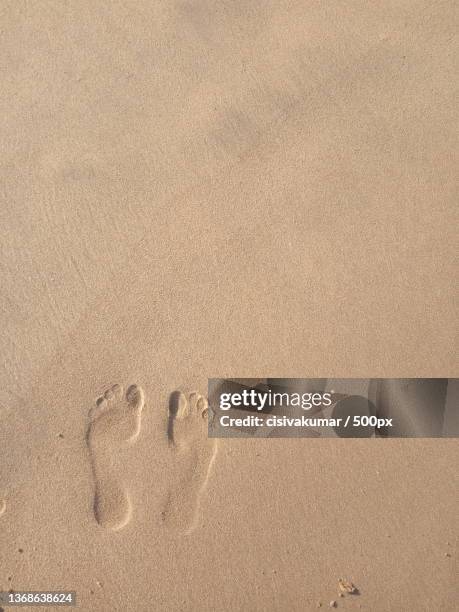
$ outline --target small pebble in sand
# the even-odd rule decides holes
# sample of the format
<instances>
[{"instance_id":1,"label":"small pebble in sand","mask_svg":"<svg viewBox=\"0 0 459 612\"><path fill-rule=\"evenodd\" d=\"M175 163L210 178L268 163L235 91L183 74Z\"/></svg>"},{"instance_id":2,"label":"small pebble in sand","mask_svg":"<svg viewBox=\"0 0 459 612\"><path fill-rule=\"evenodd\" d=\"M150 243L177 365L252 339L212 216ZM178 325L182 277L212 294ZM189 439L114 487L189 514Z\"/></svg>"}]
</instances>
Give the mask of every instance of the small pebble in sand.
<instances>
[{"instance_id":1,"label":"small pebble in sand","mask_svg":"<svg viewBox=\"0 0 459 612\"><path fill-rule=\"evenodd\" d=\"M24 551L22 548L19 548L18 551L21 555Z\"/></svg>"},{"instance_id":2,"label":"small pebble in sand","mask_svg":"<svg viewBox=\"0 0 459 612\"><path fill-rule=\"evenodd\" d=\"M339 590L343 593L348 593L352 594L357 592L357 589L353 583L342 578L339 578L338 582Z\"/></svg>"},{"instance_id":3,"label":"small pebble in sand","mask_svg":"<svg viewBox=\"0 0 459 612\"><path fill-rule=\"evenodd\" d=\"M342 597L340 598L344 597L344 593L340 592L342 593L339 593L339 597Z\"/></svg>"},{"instance_id":4,"label":"small pebble in sand","mask_svg":"<svg viewBox=\"0 0 459 612\"><path fill-rule=\"evenodd\" d=\"M337 602L333 600L333 601L330 602L329 606L332 608L336 608L337 606Z\"/></svg>"},{"instance_id":5,"label":"small pebble in sand","mask_svg":"<svg viewBox=\"0 0 459 612\"><path fill-rule=\"evenodd\" d=\"M451 554L447 552L446 554L445 552L445 557L451 557Z\"/></svg>"}]
</instances>

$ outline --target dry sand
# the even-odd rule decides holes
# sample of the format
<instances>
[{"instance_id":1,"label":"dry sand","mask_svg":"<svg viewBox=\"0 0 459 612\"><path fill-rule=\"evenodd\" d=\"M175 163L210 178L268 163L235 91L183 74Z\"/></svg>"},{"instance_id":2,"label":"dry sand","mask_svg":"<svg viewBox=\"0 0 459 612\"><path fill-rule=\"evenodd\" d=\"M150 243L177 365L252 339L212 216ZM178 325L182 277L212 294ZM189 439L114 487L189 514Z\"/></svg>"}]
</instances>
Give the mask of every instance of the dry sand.
<instances>
[{"instance_id":1,"label":"dry sand","mask_svg":"<svg viewBox=\"0 0 459 612\"><path fill-rule=\"evenodd\" d=\"M457 376L454 287L455 213L455 42L457 8L454 1L233 1L3 0L1 4L1 169L0 590L76 589L82 611L305 611L336 600L339 610L457 610L457 440L207 440L203 426L207 377ZM361 594L337 597L340 576L355 583Z\"/></svg>"}]
</instances>

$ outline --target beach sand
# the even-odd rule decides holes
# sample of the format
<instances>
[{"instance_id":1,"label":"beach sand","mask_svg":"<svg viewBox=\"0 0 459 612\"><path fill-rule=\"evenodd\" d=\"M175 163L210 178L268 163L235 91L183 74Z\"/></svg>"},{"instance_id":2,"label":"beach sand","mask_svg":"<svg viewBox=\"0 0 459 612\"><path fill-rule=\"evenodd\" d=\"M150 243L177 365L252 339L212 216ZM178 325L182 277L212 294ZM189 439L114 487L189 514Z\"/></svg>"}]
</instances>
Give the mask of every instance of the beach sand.
<instances>
[{"instance_id":1,"label":"beach sand","mask_svg":"<svg viewBox=\"0 0 459 612\"><path fill-rule=\"evenodd\" d=\"M1 128L1 179L0 590L75 590L82 611L306 611L336 600L338 609L375 611L456 610L458 453L457 440L207 439L205 417L208 377L457 377L454 293L456 229L454 37L457 31L455 3L405 0L377 2L263 1L62 1L0 2L2 59ZM338 578L352 580L360 594L338 597Z\"/></svg>"}]
</instances>

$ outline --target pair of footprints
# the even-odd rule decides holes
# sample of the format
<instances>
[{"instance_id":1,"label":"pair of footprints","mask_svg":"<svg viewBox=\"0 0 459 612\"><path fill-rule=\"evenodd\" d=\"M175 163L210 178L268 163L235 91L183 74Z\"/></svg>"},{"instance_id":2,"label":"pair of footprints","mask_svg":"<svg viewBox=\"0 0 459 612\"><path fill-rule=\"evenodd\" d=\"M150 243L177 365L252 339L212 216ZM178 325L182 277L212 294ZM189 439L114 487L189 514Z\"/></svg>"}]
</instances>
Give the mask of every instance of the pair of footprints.
<instances>
[{"instance_id":1,"label":"pair of footprints","mask_svg":"<svg viewBox=\"0 0 459 612\"><path fill-rule=\"evenodd\" d=\"M124 394L121 385L115 385L96 401L96 405L89 413L90 422L87 434L87 438L95 484L94 509L95 518L101 526L117 531L130 522L133 511L129 491L120 477L121 467L115 465L119 452L135 443L141 431L141 421L145 398L143 390L136 385L131 385ZM179 481L169 493L162 515L164 523L170 528L186 533L191 532L197 524L200 496L205 487L216 452L216 441L206 437L208 404L206 399L197 393L192 393L187 396L181 392L174 392L170 399L167 434L172 455L179 473Z\"/></svg>"}]
</instances>

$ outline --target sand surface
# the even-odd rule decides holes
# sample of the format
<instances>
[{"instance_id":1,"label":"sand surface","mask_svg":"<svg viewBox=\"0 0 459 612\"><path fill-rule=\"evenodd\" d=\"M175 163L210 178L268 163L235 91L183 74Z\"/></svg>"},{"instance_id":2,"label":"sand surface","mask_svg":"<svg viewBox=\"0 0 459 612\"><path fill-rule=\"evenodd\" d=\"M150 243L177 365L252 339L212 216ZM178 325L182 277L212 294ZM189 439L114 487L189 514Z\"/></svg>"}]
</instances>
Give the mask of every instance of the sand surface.
<instances>
[{"instance_id":1,"label":"sand surface","mask_svg":"<svg viewBox=\"0 0 459 612\"><path fill-rule=\"evenodd\" d=\"M457 468L459 456L457 440L207 440L204 422L208 377L300 377L457 376L454 254L457 243L456 123L455 118L457 8L454 1L390 0L372 2L237 0L129 1L0 1L1 73L0 314L0 590L76 590L82 611L306 611L336 600L339 610L433 611L457 609ZM338 577L352 579L361 595L338 598Z\"/></svg>"}]
</instances>

